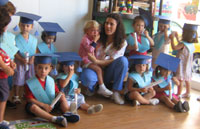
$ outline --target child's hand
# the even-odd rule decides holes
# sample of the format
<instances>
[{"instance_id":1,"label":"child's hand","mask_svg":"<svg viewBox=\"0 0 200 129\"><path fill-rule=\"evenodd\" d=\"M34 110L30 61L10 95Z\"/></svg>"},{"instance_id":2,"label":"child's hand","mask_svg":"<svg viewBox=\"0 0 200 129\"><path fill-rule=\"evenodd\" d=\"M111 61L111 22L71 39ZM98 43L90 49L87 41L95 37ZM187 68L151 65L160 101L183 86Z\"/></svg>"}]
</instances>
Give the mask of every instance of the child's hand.
<instances>
[{"instance_id":1,"label":"child's hand","mask_svg":"<svg viewBox=\"0 0 200 129\"><path fill-rule=\"evenodd\" d=\"M140 92L147 93L148 89L146 88L142 88L141 87Z\"/></svg>"},{"instance_id":2,"label":"child's hand","mask_svg":"<svg viewBox=\"0 0 200 129\"><path fill-rule=\"evenodd\" d=\"M93 62L94 63L96 63L97 60L95 56L90 53L88 53L88 56L89 60Z\"/></svg>"},{"instance_id":3,"label":"child's hand","mask_svg":"<svg viewBox=\"0 0 200 129\"><path fill-rule=\"evenodd\" d=\"M80 88L77 88L73 91L77 94L80 94L81 90Z\"/></svg>"},{"instance_id":4,"label":"child's hand","mask_svg":"<svg viewBox=\"0 0 200 129\"><path fill-rule=\"evenodd\" d=\"M13 70L16 69L16 63L13 61L11 61L10 64L10 66Z\"/></svg>"},{"instance_id":5,"label":"child's hand","mask_svg":"<svg viewBox=\"0 0 200 129\"><path fill-rule=\"evenodd\" d=\"M100 36L99 34L95 36L93 40L94 40L95 43L99 40Z\"/></svg>"},{"instance_id":6,"label":"child's hand","mask_svg":"<svg viewBox=\"0 0 200 129\"><path fill-rule=\"evenodd\" d=\"M50 105L43 103L45 104L41 107L47 112L51 112L52 109Z\"/></svg>"},{"instance_id":7,"label":"child's hand","mask_svg":"<svg viewBox=\"0 0 200 129\"><path fill-rule=\"evenodd\" d=\"M74 65L70 65L68 66L69 70L69 74L72 75L74 74Z\"/></svg>"},{"instance_id":8,"label":"child's hand","mask_svg":"<svg viewBox=\"0 0 200 129\"><path fill-rule=\"evenodd\" d=\"M154 91L153 87L151 87L149 88L148 89L149 92Z\"/></svg>"},{"instance_id":9,"label":"child's hand","mask_svg":"<svg viewBox=\"0 0 200 129\"><path fill-rule=\"evenodd\" d=\"M146 29L144 32L144 35L147 37L149 37L149 33Z\"/></svg>"},{"instance_id":10,"label":"child's hand","mask_svg":"<svg viewBox=\"0 0 200 129\"><path fill-rule=\"evenodd\" d=\"M34 62L34 58L32 56L29 60L29 64L33 64Z\"/></svg>"},{"instance_id":11,"label":"child's hand","mask_svg":"<svg viewBox=\"0 0 200 129\"><path fill-rule=\"evenodd\" d=\"M173 31L169 36L170 39L173 40L175 35L175 33Z\"/></svg>"},{"instance_id":12,"label":"child's hand","mask_svg":"<svg viewBox=\"0 0 200 129\"><path fill-rule=\"evenodd\" d=\"M170 84L164 88L162 89L167 90L171 90L171 88Z\"/></svg>"}]
</instances>

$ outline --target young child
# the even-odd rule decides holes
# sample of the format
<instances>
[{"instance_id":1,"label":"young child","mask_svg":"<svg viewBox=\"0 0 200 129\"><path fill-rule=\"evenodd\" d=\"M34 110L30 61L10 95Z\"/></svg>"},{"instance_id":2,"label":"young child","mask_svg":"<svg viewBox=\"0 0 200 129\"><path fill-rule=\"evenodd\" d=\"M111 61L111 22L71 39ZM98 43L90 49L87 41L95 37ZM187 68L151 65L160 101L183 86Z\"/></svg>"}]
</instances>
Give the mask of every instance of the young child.
<instances>
[{"instance_id":1,"label":"young child","mask_svg":"<svg viewBox=\"0 0 200 129\"><path fill-rule=\"evenodd\" d=\"M153 75L153 80L156 81L160 80L161 79L164 81L153 88L156 90L156 95L155 97L159 99L161 102L165 103L167 107L174 109L178 112L184 112L184 111L188 112L189 110L189 105L187 101L185 101L182 105L182 103L174 93L174 84L173 86L172 81L178 85L179 85L179 82L177 78L175 77L173 77L173 73L171 72L176 72L180 62L180 59L171 56L163 53L160 53L160 54L155 62L158 66L156 67L154 77Z\"/></svg>"},{"instance_id":2,"label":"young child","mask_svg":"<svg viewBox=\"0 0 200 129\"><path fill-rule=\"evenodd\" d=\"M95 54L95 48L97 44L97 42L100 36L99 33L100 26L97 21L91 20L87 22L84 27L84 33L85 33L82 39L79 50L79 55L82 57L84 65L83 67L86 68L90 68L94 70L97 73L99 86L99 91L98 89L97 93L102 95L106 97L108 97L112 95L113 93L112 91L108 90L104 84L103 79L103 73L101 67L96 64L91 62L88 58L88 54L96 55Z\"/></svg>"},{"instance_id":3,"label":"young child","mask_svg":"<svg viewBox=\"0 0 200 129\"><path fill-rule=\"evenodd\" d=\"M144 88L151 83L152 72L151 71L150 72L148 67L149 61L149 59L152 57L145 55L134 55L129 57L129 60L132 61L132 64L129 71L129 75L127 85L127 90L125 95L125 99L128 101L133 102L133 105L148 104L150 104L155 105L159 103L159 100L155 98L152 98L155 96L155 92L153 88L152 87L148 88Z\"/></svg>"},{"instance_id":4,"label":"young child","mask_svg":"<svg viewBox=\"0 0 200 129\"><path fill-rule=\"evenodd\" d=\"M5 8L9 14L11 16L15 14L16 10L16 9L12 2L11 2L7 0L1 0L0 3L0 8Z\"/></svg>"},{"instance_id":5,"label":"young child","mask_svg":"<svg viewBox=\"0 0 200 129\"><path fill-rule=\"evenodd\" d=\"M33 28L33 23L34 19L36 21L40 19L42 17L33 14L21 12L16 13L16 15L21 17L20 18L19 27L21 31L22 32L15 37L16 45L19 49L19 51L15 56L15 61L17 65L17 68L15 73L13 77L14 91L13 102L19 104L17 103L21 103L21 101L19 97L19 94L20 86L24 86L26 80L33 76L34 74L34 63L33 65L34 60L34 56L31 55L34 55L36 53L37 41L37 40L34 36L30 34L30 32ZM28 57L29 55L30 57L30 58Z\"/></svg>"},{"instance_id":6,"label":"young child","mask_svg":"<svg viewBox=\"0 0 200 129\"><path fill-rule=\"evenodd\" d=\"M56 42L56 36L57 32L66 32L58 25L60 24L49 22L39 22L39 23L42 27L45 30L42 33L41 40L42 38L43 42L39 43L37 47L38 47L38 51L41 53L52 53L50 54L57 52L57 50L54 44L52 43ZM57 71L56 66L57 62L57 58L53 58L53 63L52 61L53 67L53 68L51 72L50 73L51 76L54 77L57 75Z\"/></svg>"},{"instance_id":7,"label":"young child","mask_svg":"<svg viewBox=\"0 0 200 129\"><path fill-rule=\"evenodd\" d=\"M8 76L12 76L14 74L14 70L15 68L11 61L9 56L1 45L5 43L2 41L8 40L10 39L5 39L4 34L10 21L11 21L11 18L8 13L6 9L1 8L0 11L0 45L1 46L0 49L0 97L0 128L4 128L7 129L9 124L10 123L6 121L2 119L4 119L4 115L6 104L9 94L9 89L8 80Z\"/></svg>"},{"instance_id":8,"label":"young child","mask_svg":"<svg viewBox=\"0 0 200 129\"><path fill-rule=\"evenodd\" d=\"M147 18L148 15L142 15L142 14L139 16L137 16L134 18L132 26L133 26L134 32L130 34L127 38L128 45L127 49L129 52L129 56L137 54L138 55L146 55L148 50L150 49L150 47L154 46L154 42L153 40L149 35L148 31L146 30L145 29L145 25L146 27L149 23L150 25L151 19L150 21L148 16ZM138 37L135 37L136 36Z\"/></svg>"},{"instance_id":9,"label":"young child","mask_svg":"<svg viewBox=\"0 0 200 129\"><path fill-rule=\"evenodd\" d=\"M192 75L192 69L193 53L195 49L193 43L197 43L198 42L197 37L198 39L197 31L198 25L190 24L185 23L183 29L182 37L182 41L179 44L175 45L174 42L174 38L175 36L178 40L178 36L177 32L172 33L170 37L171 39L171 45L173 50L178 50L176 57L178 57L181 61L179 65L178 69L176 73L176 75L180 82L180 86L178 86L178 91L177 95L179 95L179 97L183 97L189 98L190 96L190 83ZM183 84L185 82L186 87L186 91L183 95L182 92Z\"/></svg>"},{"instance_id":10,"label":"young child","mask_svg":"<svg viewBox=\"0 0 200 129\"><path fill-rule=\"evenodd\" d=\"M169 37L170 33L169 31L170 25L170 21L169 17L163 16L159 16L158 28L159 30L154 36L153 41L154 39L154 46L152 52L152 68L155 69L156 67L155 61L160 53L163 53L161 52L168 54L169 52L169 47L170 41Z\"/></svg>"},{"instance_id":11,"label":"young child","mask_svg":"<svg viewBox=\"0 0 200 129\"><path fill-rule=\"evenodd\" d=\"M62 94L58 104L54 106L58 108L64 113L63 116L54 116L49 113L53 110L53 107L51 106L52 102L55 98L55 97L59 92L59 90L57 86L54 81L54 79L49 76L48 75L52 68L51 66L52 58L56 56L57 55L51 54L43 54L39 53L34 55L35 56L35 60L34 62L36 75L28 80L26 82L27 85L25 87L26 92L25 96L27 100L27 103L25 107L27 113L43 118L50 121L61 125L65 127L67 126L67 121L71 122L75 122L79 121L79 115L71 114L73 113L67 112L70 109L63 93Z\"/></svg>"},{"instance_id":12,"label":"young child","mask_svg":"<svg viewBox=\"0 0 200 129\"><path fill-rule=\"evenodd\" d=\"M66 53L55 53L61 56L58 59L61 65L60 66L60 72L58 76L57 77L58 84L61 89L63 89L63 91L66 96L67 101L71 108L72 107L77 107L72 109L82 108L80 109L87 111L88 114L93 114L99 112L101 112L103 109L103 105L101 104L93 105L91 106L85 102L85 100L84 96L80 93L80 89L78 88L79 84L79 79L78 75L74 72L74 61L80 61L82 60L80 56L78 54L69 52L64 52ZM72 110L70 111L76 113L76 110L72 111ZM75 98L75 95L77 95L77 98Z\"/></svg>"}]
</instances>

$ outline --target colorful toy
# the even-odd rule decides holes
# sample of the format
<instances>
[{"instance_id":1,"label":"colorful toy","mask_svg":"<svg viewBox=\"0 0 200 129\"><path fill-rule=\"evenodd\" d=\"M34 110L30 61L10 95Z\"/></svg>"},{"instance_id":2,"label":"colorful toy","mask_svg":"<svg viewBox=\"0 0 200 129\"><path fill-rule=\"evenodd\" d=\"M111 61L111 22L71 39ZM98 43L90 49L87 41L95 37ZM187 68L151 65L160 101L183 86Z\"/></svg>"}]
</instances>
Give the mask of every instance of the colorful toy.
<instances>
[{"instance_id":1,"label":"colorful toy","mask_svg":"<svg viewBox=\"0 0 200 129\"><path fill-rule=\"evenodd\" d=\"M127 13L127 8L125 2L125 0L121 0L120 3L120 8L119 9L120 13Z\"/></svg>"},{"instance_id":2,"label":"colorful toy","mask_svg":"<svg viewBox=\"0 0 200 129\"><path fill-rule=\"evenodd\" d=\"M132 5L132 0L128 0L127 3L127 13L132 13L132 7L133 3Z\"/></svg>"}]
</instances>

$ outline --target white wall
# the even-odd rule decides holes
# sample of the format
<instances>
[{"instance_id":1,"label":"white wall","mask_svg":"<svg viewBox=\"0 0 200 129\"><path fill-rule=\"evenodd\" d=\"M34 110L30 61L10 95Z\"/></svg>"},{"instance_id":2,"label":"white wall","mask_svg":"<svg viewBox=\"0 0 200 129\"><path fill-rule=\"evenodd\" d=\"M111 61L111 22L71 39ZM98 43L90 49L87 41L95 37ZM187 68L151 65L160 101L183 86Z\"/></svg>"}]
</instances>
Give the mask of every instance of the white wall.
<instances>
[{"instance_id":1,"label":"white wall","mask_svg":"<svg viewBox=\"0 0 200 129\"><path fill-rule=\"evenodd\" d=\"M83 35L83 31L82 31L84 23L88 20L91 19L93 0L10 0L16 7L18 12L19 11L20 11L32 13L42 16L42 17L39 21L56 22L67 32L63 33L57 33L57 37L56 46L59 52L60 51L72 51L76 52L78 51L80 42ZM17 25L19 21L19 17L17 16L12 16L12 20L9 26L8 31L10 31L14 33L20 33L18 32L13 32L13 28ZM31 32L33 35L36 29L41 33L42 29L37 22L34 22L34 28ZM41 41L40 36L36 37Z\"/></svg>"}]
</instances>

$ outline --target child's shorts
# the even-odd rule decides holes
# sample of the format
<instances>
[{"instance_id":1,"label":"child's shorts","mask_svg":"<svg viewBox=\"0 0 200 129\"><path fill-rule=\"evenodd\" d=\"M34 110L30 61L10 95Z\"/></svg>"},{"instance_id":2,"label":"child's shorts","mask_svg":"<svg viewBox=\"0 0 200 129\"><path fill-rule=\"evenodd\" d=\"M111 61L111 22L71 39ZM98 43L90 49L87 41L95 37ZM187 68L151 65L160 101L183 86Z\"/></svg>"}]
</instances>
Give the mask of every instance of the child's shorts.
<instances>
[{"instance_id":1,"label":"child's shorts","mask_svg":"<svg viewBox=\"0 0 200 129\"><path fill-rule=\"evenodd\" d=\"M9 90L8 79L7 78L5 79L0 79L0 102L2 102L7 101L7 100L9 96Z\"/></svg>"},{"instance_id":2,"label":"child's shorts","mask_svg":"<svg viewBox=\"0 0 200 129\"><path fill-rule=\"evenodd\" d=\"M78 108L83 104L85 103L85 98L82 94L78 94L77 97L78 97L77 100L77 108ZM75 99L69 96L66 96L66 98L69 106L71 103L71 102L75 101L73 100Z\"/></svg>"}]
</instances>

